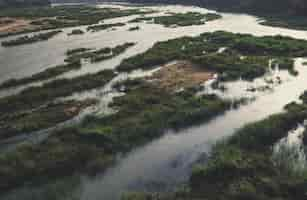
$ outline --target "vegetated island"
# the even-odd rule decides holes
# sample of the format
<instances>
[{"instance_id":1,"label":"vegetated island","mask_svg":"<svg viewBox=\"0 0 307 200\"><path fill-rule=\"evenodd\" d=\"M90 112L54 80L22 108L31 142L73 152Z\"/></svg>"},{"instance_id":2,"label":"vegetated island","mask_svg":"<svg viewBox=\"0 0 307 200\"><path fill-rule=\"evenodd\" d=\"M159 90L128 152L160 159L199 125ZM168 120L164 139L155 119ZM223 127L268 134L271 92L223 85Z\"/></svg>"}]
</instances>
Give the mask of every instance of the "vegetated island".
<instances>
[{"instance_id":1,"label":"vegetated island","mask_svg":"<svg viewBox=\"0 0 307 200\"><path fill-rule=\"evenodd\" d=\"M185 13L172 13L171 15L152 17L139 17L128 22L133 23L145 21L149 21L156 24L161 24L167 27L176 26L182 26L201 25L207 23L205 22L216 20L222 18L222 16L218 14L214 13L208 13L204 14L195 12L189 12Z\"/></svg>"},{"instance_id":2,"label":"vegetated island","mask_svg":"<svg viewBox=\"0 0 307 200\"><path fill-rule=\"evenodd\" d=\"M35 34L32 36L27 36L18 37L17 39L6 41L1 42L1 45L5 47L8 47L22 45L29 44L42 41L48 40L58 34L62 32L61 30L57 30L55 31L51 31L43 33Z\"/></svg>"},{"instance_id":3,"label":"vegetated island","mask_svg":"<svg viewBox=\"0 0 307 200\"><path fill-rule=\"evenodd\" d=\"M220 74L222 79L235 79L241 77L245 79L251 79L263 75L267 69L269 60L273 59L277 59L281 68L288 69L294 76L296 73L293 67L293 58L307 55L306 41L302 40L297 40L289 37L275 36L255 37L251 35L239 34L238 35L221 31L211 33L204 33L197 37L184 37L163 42L159 42L147 51L137 55L123 60L121 64L117 67L119 71L129 71L140 68L147 69L176 60L188 60L203 67L205 69L214 71ZM218 51L223 47L227 47L223 52ZM285 49L291 49L290 51Z\"/></svg>"},{"instance_id":4,"label":"vegetated island","mask_svg":"<svg viewBox=\"0 0 307 200\"><path fill-rule=\"evenodd\" d=\"M297 16L279 15L263 15L265 16L261 16L262 22L259 23L262 25L263 25L275 27L279 27L291 29L302 30L307 30L307 17L305 16Z\"/></svg>"},{"instance_id":5,"label":"vegetated island","mask_svg":"<svg viewBox=\"0 0 307 200\"><path fill-rule=\"evenodd\" d=\"M130 31L136 31L140 30L140 27L138 26L133 26L135 27L131 27L127 30Z\"/></svg>"},{"instance_id":6,"label":"vegetated island","mask_svg":"<svg viewBox=\"0 0 307 200\"><path fill-rule=\"evenodd\" d=\"M15 95L4 97L0 99L0 105L2 105L0 111L0 136L1 140L9 138L25 132L30 132L43 129L56 124L60 121L65 121L69 118L73 117L75 115L67 115L64 111L70 107L75 107L73 113L78 114L82 107L91 105L96 102L92 100L85 100L84 102L72 101L68 103L53 104L53 101L60 97L66 97L76 92L80 92L104 86L108 82L116 75L112 70L105 70L94 74L88 74L70 79L59 79L46 83L41 86L36 86L30 87ZM39 120L31 120L38 118L39 114L44 111L45 111ZM66 109L62 109L65 105Z\"/></svg>"},{"instance_id":7,"label":"vegetated island","mask_svg":"<svg viewBox=\"0 0 307 200\"><path fill-rule=\"evenodd\" d=\"M173 4L194 5L223 12L238 13L246 13L251 14L267 20L262 24L266 25L280 27L302 30L306 30L307 22L306 18L307 8L307 4L305 0L248 0L250 1L242 0L192 0L188 1L182 0L155 0L154 3ZM153 0L128 0L128 2L137 3L153 3Z\"/></svg>"},{"instance_id":8,"label":"vegetated island","mask_svg":"<svg viewBox=\"0 0 307 200\"><path fill-rule=\"evenodd\" d=\"M10 79L0 84L0 89L5 89L13 87L15 87L31 83L33 82L45 80L59 75L72 70L76 70L81 68L81 62L77 61L78 62L73 62L66 64L60 65L53 67L47 69L43 71L33 75L32 76L19 79Z\"/></svg>"},{"instance_id":9,"label":"vegetated island","mask_svg":"<svg viewBox=\"0 0 307 200\"><path fill-rule=\"evenodd\" d=\"M76 29L72 30L69 34L68 32L68 36L75 35L83 35L84 33L84 31L80 29Z\"/></svg>"},{"instance_id":10,"label":"vegetated island","mask_svg":"<svg viewBox=\"0 0 307 200\"><path fill-rule=\"evenodd\" d=\"M87 31L90 31L95 32L105 30L110 28L121 27L127 25L124 23L113 23L109 24L104 24L94 25L87 27Z\"/></svg>"},{"instance_id":11,"label":"vegetated island","mask_svg":"<svg viewBox=\"0 0 307 200\"><path fill-rule=\"evenodd\" d=\"M89 48L79 48L67 50L66 54L67 58L64 60L68 63L52 67L28 77L17 79L10 79L0 84L0 90L9 88L16 87L34 82L46 80L60 75L73 70L79 70L82 66L81 59L89 59L93 62L98 62L113 58L119 55L136 43L124 43L124 44L116 46L112 48L111 47L107 47L94 51Z\"/></svg>"},{"instance_id":12,"label":"vegetated island","mask_svg":"<svg viewBox=\"0 0 307 200\"><path fill-rule=\"evenodd\" d=\"M138 14L145 14L154 12L152 11L143 11L139 9L128 9L106 8L99 8L95 6L85 5L79 5L77 6L65 6L43 7L12 8L2 9L0 15L0 21L5 21L10 20L10 23L0 23L0 37L4 37L17 34L26 33L44 30L57 29L68 27L72 27L76 26L97 24L101 21L107 19L126 16Z\"/></svg>"},{"instance_id":13,"label":"vegetated island","mask_svg":"<svg viewBox=\"0 0 307 200\"><path fill-rule=\"evenodd\" d=\"M126 95L115 98L110 106L118 112L105 116L92 116L76 127L57 131L40 144L22 146L15 151L2 154L0 161L0 190L4 192L22 185L26 182L30 184L39 184L76 173L94 174L102 171L110 165L118 152L127 152L137 145L145 143L162 134L169 128L178 129L210 119L222 113L231 107L231 103L213 95L207 95L197 96L198 84L210 78L211 74L218 72L225 75L225 81L240 76L251 79L262 75L268 65L269 58L280 58L280 62L285 69L293 70L292 57L307 55L306 41L278 36L255 37L250 35L233 34L225 32L205 33L198 37L186 37L159 43L151 49L144 53L124 61L121 66L121 70L145 69L179 59L186 60L179 66L161 66L168 67L170 72L180 67L181 71L175 84L171 75L157 72L152 79L144 79L128 80L117 84L113 87ZM46 100L51 100L61 96L66 96L78 91L82 91L102 86L114 77L114 71L104 71L97 74L87 75L69 80L58 80L39 87L30 88L20 94L0 99L0 113L13 113L36 108L45 104ZM266 169L272 169L266 157L256 152L252 155L253 148L242 148L238 144L248 145L262 145L261 148L254 148L262 153L273 141L277 141L290 128L300 121L300 117L306 118L302 108L298 108L298 112L290 112L290 117L282 118L282 122L288 122L284 124L274 120L270 121L264 129L247 129L246 134L253 133L253 137L246 136L246 141L233 143L234 151L224 151L236 161L225 159L227 166L231 166L227 178L225 184L234 183L231 175L235 174L241 169L247 170L246 178L255 171L248 171L262 166L255 165L254 159L265 159L261 162ZM194 178L199 176L193 175L192 181L196 186L199 181L206 181L212 179ZM272 126L278 128L277 134L272 141L270 136ZM211 193L206 192L207 196L212 194L219 182L213 182ZM272 177L262 174L264 178L269 178L274 184L277 176ZM260 138L265 138L265 142L257 143L258 133ZM202 76L197 78L193 75L201 71ZM221 52L219 48L226 47L230 50ZM222 162L218 162L218 167L225 168ZM184 90L178 90L177 83L184 88ZM214 192L215 195L222 195L227 193ZM253 179L248 179L249 183L254 184ZM202 178L203 169L198 172ZM230 187L222 187L223 191ZM199 59L204 62L194 62ZM196 191L197 186L190 191ZM205 187L204 192L210 189ZM254 138L253 142L248 141ZM241 153L237 154L238 149Z\"/></svg>"},{"instance_id":14,"label":"vegetated island","mask_svg":"<svg viewBox=\"0 0 307 200\"><path fill-rule=\"evenodd\" d=\"M87 48L80 48L67 51L67 58L64 60L67 62L77 62L81 60L82 59L88 59L93 63L103 61L109 59L110 59L121 54L127 50L129 48L135 45L137 43L127 42L126 43L112 47L107 47L96 50L94 50Z\"/></svg>"},{"instance_id":15,"label":"vegetated island","mask_svg":"<svg viewBox=\"0 0 307 200\"><path fill-rule=\"evenodd\" d=\"M162 200L189 199L253 199L257 200L268 199L303 199L306 195L307 190L306 185L307 178L306 173L306 168L296 168L298 155L292 147L281 149L281 152L275 152L273 147L279 143L281 139L285 138L294 130L298 128L299 124L303 123L307 116L307 91L301 95L302 104L293 102L286 105L282 113L273 115L263 120L246 125L242 128L236 131L234 135L218 143L214 146L208 161L204 164L199 164L195 165L186 188L173 193L163 194L157 194L135 193L125 194L122 199L127 200L137 199L144 200L153 200L158 198ZM305 129L301 136L304 142L303 146L307 146L307 132Z\"/></svg>"}]
</instances>

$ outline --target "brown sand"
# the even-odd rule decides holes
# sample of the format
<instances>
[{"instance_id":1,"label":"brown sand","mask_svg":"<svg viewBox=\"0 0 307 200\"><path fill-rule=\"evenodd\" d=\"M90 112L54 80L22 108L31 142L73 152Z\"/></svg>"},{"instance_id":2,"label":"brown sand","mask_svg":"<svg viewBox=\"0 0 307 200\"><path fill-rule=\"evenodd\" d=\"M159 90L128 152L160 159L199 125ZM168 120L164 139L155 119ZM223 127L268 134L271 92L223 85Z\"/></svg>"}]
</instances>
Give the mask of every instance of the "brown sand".
<instances>
[{"instance_id":1,"label":"brown sand","mask_svg":"<svg viewBox=\"0 0 307 200\"><path fill-rule=\"evenodd\" d=\"M195 86L200 84L208 80L213 78L214 73L203 69L199 66L197 66L188 61L176 61L176 62L162 66L162 68L158 71L153 74L154 75L148 78L148 79L158 86L168 90L174 91L179 89L184 88Z\"/></svg>"}]
</instances>

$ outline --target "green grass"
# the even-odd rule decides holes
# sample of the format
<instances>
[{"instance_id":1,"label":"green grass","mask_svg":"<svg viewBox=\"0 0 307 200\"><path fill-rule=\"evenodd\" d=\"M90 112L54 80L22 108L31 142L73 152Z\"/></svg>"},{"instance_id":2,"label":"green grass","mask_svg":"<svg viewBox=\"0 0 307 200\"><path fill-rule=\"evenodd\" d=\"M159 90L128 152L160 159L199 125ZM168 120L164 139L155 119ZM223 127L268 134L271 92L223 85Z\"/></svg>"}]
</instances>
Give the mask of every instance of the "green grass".
<instances>
[{"instance_id":1,"label":"green grass","mask_svg":"<svg viewBox=\"0 0 307 200\"><path fill-rule=\"evenodd\" d=\"M49 68L43 71L33 75L29 77L18 79L10 79L4 82L0 85L0 89L5 89L13 87L15 87L31 83L33 82L45 80L62 74L69 71L73 70L77 70L81 68L81 63L79 62L74 62L70 63Z\"/></svg>"},{"instance_id":2,"label":"green grass","mask_svg":"<svg viewBox=\"0 0 307 200\"><path fill-rule=\"evenodd\" d=\"M59 30L57 31L51 31L43 33L36 34L32 36L23 36L13 40L5 41L1 42L1 45L5 47L8 47L22 45L29 44L42 41L48 40L58 34L62 32L63 31Z\"/></svg>"},{"instance_id":3,"label":"green grass","mask_svg":"<svg viewBox=\"0 0 307 200\"><path fill-rule=\"evenodd\" d=\"M117 56L124 52L129 48L135 45L135 43L132 43L128 42L123 44L115 46L116 47L107 47L96 50L92 50L87 48L80 48L67 51L66 53L68 57L64 60L67 62L80 62L81 59L89 59L93 63L103 61Z\"/></svg>"},{"instance_id":4,"label":"green grass","mask_svg":"<svg viewBox=\"0 0 307 200\"><path fill-rule=\"evenodd\" d=\"M114 23L110 24L107 24L95 25L87 27L87 31L91 31L95 32L108 29L110 28L121 27L127 25L124 23Z\"/></svg>"},{"instance_id":5,"label":"green grass","mask_svg":"<svg viewBox=\"0 0 307 200\"><path fill-rule=\"evenodd\" d=\"M32 8L17 8L1 9L0 17L13 17L24 18L32 20L32 24L37 26L33 29L25 30L15 33L5 33L0 35L0 37L5 37L11 35L36 31L69 27L79 26L84 25L89 25L96 24L103 20L112 18L121 17L138 14L143 14L152 13L152 11L142 11L138 9L130 9L124 10L112 8L98 8L94 6L89 6L87 5L83 6L77 5L79 6L64 6Z\"/></svg>"},{"instance_id":6,"label":"green grass","mask_svg":"<svg viewBox=\"0 0 307 200\"><path fill-rule=\"evenodd\" d=\"M115 99L111 106L119 111L109 116L99 117L89 117L81 124L76 128L63 130L55 133L44 142L34 146L26 146L18 148L15 152L0 154L0 191L4 192L22 185L25 183L30 184L41 184L65 176L71 175L75 172L82 172L90 174L103 171L108 166L112 163L113 159L118 152L126 152L136 146L150 141L154 138L160 136L166 129L173 128L177 129L202 122L211 118L221 113L230 107L230 103L221 100L213 96L209 96L195 97L193 92L185 92L177 94L171 94L142 81L138 81L129 84L127 95Z\"/></svg>"},{"instance_id":7,"label":"green grass","mask_svg":"<svg viewBox=\"0 0 307 200\"><path fill-rule=\"evenodd\" d=\"M117 69L121 71L130 71L136 69L147 69L168 63L175 60L189 60L199 65L205 69L214 71L227 76L226 79L232 79L240 77L247 79L252 79L260 76L264 74L269 64L269 60L273 58L280 64L280 68L289 70L293 75L298 74L294 70L294 63L292 58L307 55L307 42L302 40L298 40L287 37L277 36L256 37L251 35L236 34L221 32L205 33L197 37L184 37L163 42L158 42L151 48L145 52L123 60ZM216 52L223 47L228 47L225 51L221 53Z\"/></svg>"},{"instance_id":8,"label":"green grass","mask_svg":"<svg viewBox=\"0 0 307 200\"><path fill-rule=\"evenodd\" d=\"M210 21L218 19L219 19L223 16L214 13L200 14L202 13L192 12L188 12L186 13L174 13L170 15L154 17L142 17L131 20L130 23L133 23L145 21L153 21L153 23L157 24L161 24L167 27L174 26L174 25L179 26L183 26L200 25L205 24L206 21Z\"/></svg>"},{"instance_id":9,"label":"green grass","mask_svg":"<svg viewBox=\"0 0 307 200\"><path fill-rule=\"evenodd\" d=\"M94 74L89 74L74 78L70 79L60 79L56 80L46 83L41 86L31 87L26 89L20 93L12 96L5 97L0 99L0 115L7 113L14 112L18 112L24 110L32 109L42 105L47 102L52 101L59 97L63 97L71 95L76 92L79 92L103 86L108 82L115 76L114 72L109 70L105 70Z\"/></svg>"}]
</instances>

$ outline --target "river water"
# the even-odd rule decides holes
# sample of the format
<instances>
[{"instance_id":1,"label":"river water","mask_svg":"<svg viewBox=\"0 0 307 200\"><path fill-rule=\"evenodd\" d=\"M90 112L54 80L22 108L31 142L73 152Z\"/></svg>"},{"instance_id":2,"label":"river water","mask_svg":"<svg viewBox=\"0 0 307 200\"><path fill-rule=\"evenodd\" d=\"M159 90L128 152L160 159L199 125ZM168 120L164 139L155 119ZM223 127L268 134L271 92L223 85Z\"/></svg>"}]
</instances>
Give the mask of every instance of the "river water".
<instances>
[{"instance_id":1,"label":"river water","mask_svg":"<svg viewBox=\"0 0 307 200\"><path fill-rule=\"evenodd\" d=\"M291 76L286 72L278 71L271 74L273 78L279 76L284 83L271 86L273 90L249 93L255 100L251 103L229 111L204 124L186 129L177 132L169 131L163 136L143 146L136 149L119 159L115 166L95 178L81 177L77 186L72 189L73 193L78 195L76 199L89 200L105 200L119 199L122 192L129 191L173 190L177 186L186 182L191 170L192 164L206 157L214 143L230 135L237 129L248 123L262 119L274 113L281 112L284 105L292 101L298 100L299 95L306 89L307 79L307 67L302 65L305 59L297 58L294 66L299 73L296 77ZM63 62L65 50L80 47L88 47L101 48L107 46L113 46L127 42L137 42L137 45L129 49L123 54L115 58L100 63L84 65L81 70L64 74L60 77L73 77L88 73L93 73L103 69L114 68L125 58L145 51L156 42L183 36L195 36L201 33L222 30L238 33L248 33L258 36L279 34L307 40L307 32L262 26L258 24L258 18L249 15L222 13L223 18L200 26L195 26L172 28L165 28L159 25L141 23L135 24L129 24L112 31L102 31L94 33L87 33L81 36L66 36L72 28L65 29L63 33L45 42L17 47L7 48L0 47L0 83L12 77L18 78L36 73L47 68ZM46 195L56 191L57 186L44 185L35 187L25 187L11 192L3 198L7 200L16 199L46 199ZM228 97L245 96L249 87L259 85L259 80L249 83L240 80L228 84ZM157 6L148 8L158 10L163 13L170 12L184 12L189 11L208 12L208 10L196 7L178 6ZM127 21L137 16L128 16L104 21L108 23ZM131 32L127 31L128 27L139 25L142 30ZM62 199L74 199L69 196ZM89 91L87 95L93 95Z\"/></svg>"}]
</instances>

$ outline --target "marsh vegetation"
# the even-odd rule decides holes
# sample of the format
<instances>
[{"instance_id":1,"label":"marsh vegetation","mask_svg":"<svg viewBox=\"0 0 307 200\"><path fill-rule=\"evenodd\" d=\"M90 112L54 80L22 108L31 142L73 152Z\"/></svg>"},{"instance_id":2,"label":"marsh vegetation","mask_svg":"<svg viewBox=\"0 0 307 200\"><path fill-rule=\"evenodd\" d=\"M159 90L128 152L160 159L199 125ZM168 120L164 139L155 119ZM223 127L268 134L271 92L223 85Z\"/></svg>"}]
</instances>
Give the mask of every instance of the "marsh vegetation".
<instances>
[{"instance_id":1,"label":"marsh vegetation","mask_svg":"<svg viewBox=\"0 0 307 200\"><path fill-rule=\"evenodd\" d=\"M56 30L58 31L51 31L43 33L36 34L32 36L28 36L28 35L20 37L17 38L17 39L6 41L1 42L1 45L5 47L15 46L20 45L28 44L43 41L48 40L58 34L62 32L61 30Z\"/></svg>"},{"instance_id":2,"label":"marsh vegetation","mask_svg":"<svg viewBox=\"0 0 307 200\"><path fill-rule=\"evenodd\" d=\"M167 27L176 26L182 26L201 25L207 23L205 22L216 20L222 18L222 16L218 14L213 13L209 13L205 14L193 12L190 12L186 13L172 13L171 15L152 17L139 17L128 22L133 23L145 21L163 25Z\"/></svg>"},{"instance_id":3,"label":"marsh vegetation","mask_svg":"<svg viewBox=\"0 0 307 200\"><path fill-rule=\"evenodd\" d=\"M124 9L124 10L113 8L99 8L95 6L87 6L66 6L44 7L35 8L31 7L27 8L12 8L2 9L0 14L0 18L3 17L18 18L16 19L22 18L30 21L29 25L18 30L14 30L9 32L5 32L0 34L3 37L16 34L33 32L42 30L55 29L85 25L89 25L96 24L103 20L112 18L121 17L138 14L152 13L154 11L142 11L138 9Z\"/></svg>"},{"instance_id":4,"label":"marsh vegetation","mask_svg":"<svg viewBox=\"0 0 307 200\"><path fill-rule=\"evenodd\" d=\"M121 71L129 71L140 68L147 69L176 60L187 60L199 65L205 69L215 72L220 73L224 79L233 79L241 77L245 79L251 79L263 75L267 69L269 61L274 58L280 65L283 69L287 69L294 74L292 58L307 55L306 41L279 36L254 37L250 35L238 35L226 32L215 32L213 33L206 33L196 37L185 37L157 43L147 51L124 60L117 68ZM224 51L219 52L219 49L227 47Z\"/></svg>"}]
</instances>

